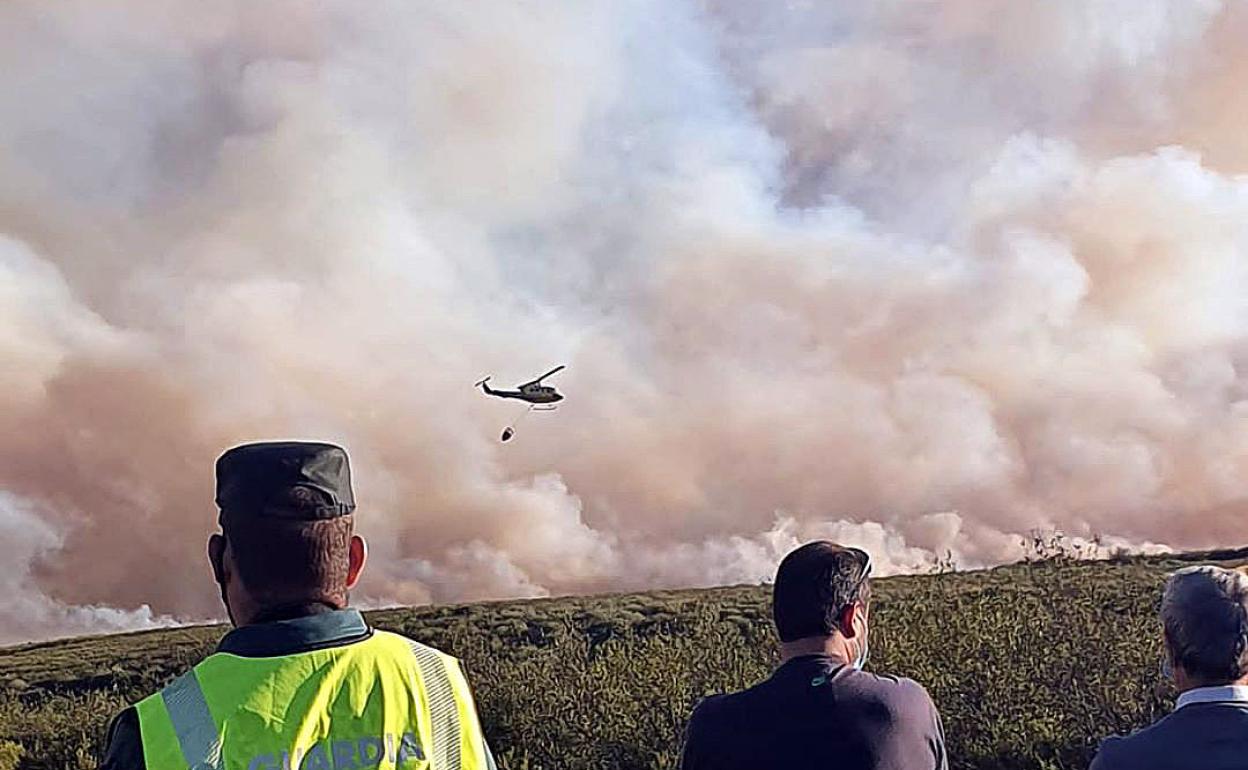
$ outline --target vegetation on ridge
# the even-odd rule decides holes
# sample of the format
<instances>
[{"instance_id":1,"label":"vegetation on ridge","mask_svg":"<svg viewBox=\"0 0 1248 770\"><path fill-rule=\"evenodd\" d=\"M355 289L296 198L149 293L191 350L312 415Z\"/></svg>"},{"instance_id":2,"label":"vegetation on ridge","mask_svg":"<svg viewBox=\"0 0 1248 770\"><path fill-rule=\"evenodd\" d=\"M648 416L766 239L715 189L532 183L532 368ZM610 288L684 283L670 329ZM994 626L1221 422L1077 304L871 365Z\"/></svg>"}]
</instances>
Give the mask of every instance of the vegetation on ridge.
<instances>
[{"instance_id":1,"label":"vegetation on ridge","mask_svg":"<svg viewBox=\"0 0 1248 770\"><path fill-rule=\"evenodd\" d=\"M1193 560L1240 564L1248 559L1248 549L1191 555L1090 562L1061 557L983 571L895 577L875 580L870 669L914 677L930 690L942 713L953 768L1084 768L1101 737L1146 725L1170 708L1171 694L1159 678L1158 593L1166 573ZM775 662L775 640L770 626L768 588L744 587L386 610L369 613L371 622L439 647L463 659L472 680L488 736L506 770L589 768L675 768L678 763L681 729L694 702L709 693L741 688L766 676ZM0 769L92 768L102 751L107 722L119 709L157 689L210 652L225 629L209 626L50 642L0 650Z\"/></svg>"}]
</instances>

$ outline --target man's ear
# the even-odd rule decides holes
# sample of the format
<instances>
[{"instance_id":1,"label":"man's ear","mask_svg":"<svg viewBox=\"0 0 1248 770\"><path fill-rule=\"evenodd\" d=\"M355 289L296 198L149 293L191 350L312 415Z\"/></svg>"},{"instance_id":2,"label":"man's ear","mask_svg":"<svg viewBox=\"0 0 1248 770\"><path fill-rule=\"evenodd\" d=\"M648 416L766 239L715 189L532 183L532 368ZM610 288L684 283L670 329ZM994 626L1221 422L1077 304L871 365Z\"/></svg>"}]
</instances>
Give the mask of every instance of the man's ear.
<instances>
[{"instance_id":1,"label":"man's ear","mask_svg":"<svg viewBox=\"0 0 1248 770\"><path fill-rule=\"evenodd\" d=\"M361 535L353 534L349 546L349 562L346 586L348 590L353 588L357 583L367 560L367 543Z\"/></svg>"},{"instance_id":2,"label":"man's ear","mask_svg":"<svg viewBox=\"0 0 1248 770\"><path fill-rule=\"evenodd\" d=\"M208 556L216 582L220 585L224 585L226 581L227 571L225 564L224 554L226 546L226 541L223 535L218 533L211 536L208 542Z\"/></svg>"},{"instance_id":3,"label":"man's ear","mask_svg":"<svg viewBox=\"0 0 1248 770\"><path fill-rule=\"evenodd\" d=\"M854 621L859 619L863 606L856 602L852 602L843 609L838 620L840 634L846 638L854 638L857 634Z\"/></svg>"}]
</instances>

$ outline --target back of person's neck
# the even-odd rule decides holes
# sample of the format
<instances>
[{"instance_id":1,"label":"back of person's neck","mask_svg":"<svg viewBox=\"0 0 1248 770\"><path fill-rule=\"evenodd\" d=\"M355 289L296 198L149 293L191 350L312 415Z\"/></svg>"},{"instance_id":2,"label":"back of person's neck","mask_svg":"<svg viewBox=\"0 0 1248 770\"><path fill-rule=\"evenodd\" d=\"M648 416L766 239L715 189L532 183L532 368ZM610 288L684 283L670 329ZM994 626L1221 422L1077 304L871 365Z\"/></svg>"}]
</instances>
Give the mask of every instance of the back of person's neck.
<instances>
[{"instance_id":1,"label":"back of person's neck","mask_svg":"<svg viewBox=\"0 0 1248 770\"><path fill-rule=\"evenodd\" d=\"M786 663L795 658L814 655L824 655L847 664L850 660L845 639L839 634L834 634L830 636L819 636L805 637L790 641L784 641L780 642L781 662Z\"/></svg>"}]
</instances>

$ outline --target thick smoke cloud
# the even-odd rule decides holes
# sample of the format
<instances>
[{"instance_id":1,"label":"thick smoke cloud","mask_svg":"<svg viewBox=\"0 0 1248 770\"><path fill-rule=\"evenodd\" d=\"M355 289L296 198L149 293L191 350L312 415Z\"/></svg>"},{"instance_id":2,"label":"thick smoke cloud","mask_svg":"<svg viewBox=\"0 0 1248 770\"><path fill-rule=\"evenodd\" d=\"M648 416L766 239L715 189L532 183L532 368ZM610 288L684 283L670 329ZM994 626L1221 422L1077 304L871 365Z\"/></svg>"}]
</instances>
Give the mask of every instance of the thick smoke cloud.
<instances>
[{"instance_id":1,"label":"thick smoke cloud","mask_svg":"<svg viewBox=\"0 0 1248 770\"><path fill-rule=\"evenodd\" d=\"M508 3L491 7L338 2L54 4L17 0L0 9L0 539L8 557L0 642L221 615L202 553L213 524L211 462L224 447L260 437L315 437L343 442L352 452L372 560L360 600L407 603L766 579L780 554L805 538L829 537L871 548L884 571L923 569L949 554L964 566L1019 558L1019 534L1045 527L1135 548L1248 542L1248 143L1240 119L1248 110L1248 9L1231 0L807 3ZM568 399L556 415L530 415L510 445L496 439L517 411L470 388L485 373L518 382L559 362Z\"/></svg>"}]
</instances>

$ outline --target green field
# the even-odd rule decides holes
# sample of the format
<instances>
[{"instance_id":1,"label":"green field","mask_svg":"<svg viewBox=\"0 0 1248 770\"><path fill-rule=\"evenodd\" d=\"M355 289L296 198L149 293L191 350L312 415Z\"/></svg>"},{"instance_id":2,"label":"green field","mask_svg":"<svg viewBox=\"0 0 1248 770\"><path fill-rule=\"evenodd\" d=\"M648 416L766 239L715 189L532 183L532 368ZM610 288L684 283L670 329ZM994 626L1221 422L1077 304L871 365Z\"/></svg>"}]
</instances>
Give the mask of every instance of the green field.
<instances>
[{"instance_id":1,"label":"green field","mask_svg":"<svg viewBox=\"0 0 1248 770\"><path fill-rule=\"evenodd\" d=\"M943 715L954 768L1085 768L1099 737L1144 725L1168 710L1172 696L1159 680L1156 609L1165 573L1194 560L1242 565L1248 558L1248 549L1175 557L1086 562L1058 559L981 571L887 578L875 581L871 669L914 677L929 688ZM768 589L761 587L729 588L389 610L370 613L371 621L462 657L472 678L487 732L504 768L676 768L681 730L691 706L704 694L740 687L766 676L775 659L775 641L769 625ZM128 703L148 694L207 654L225 629L197 627L36 644L0 651L0 768L94 768L109 717Z\"/></svg>"}]
</instances>

